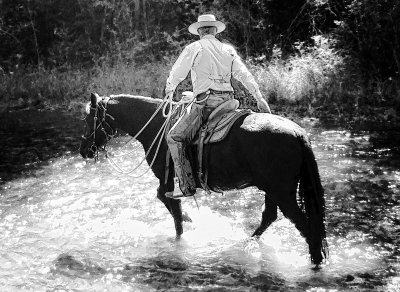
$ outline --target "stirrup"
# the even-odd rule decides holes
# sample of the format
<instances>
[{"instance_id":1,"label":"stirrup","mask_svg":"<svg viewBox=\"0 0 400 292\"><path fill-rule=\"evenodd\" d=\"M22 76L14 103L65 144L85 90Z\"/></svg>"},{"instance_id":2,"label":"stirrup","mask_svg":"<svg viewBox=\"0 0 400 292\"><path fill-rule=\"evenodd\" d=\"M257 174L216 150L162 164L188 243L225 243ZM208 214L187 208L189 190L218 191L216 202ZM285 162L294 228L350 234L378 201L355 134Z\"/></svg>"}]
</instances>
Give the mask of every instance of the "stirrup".
<instances>
[{"instance_id":1,"label":"stirrup","mask_svg":"<svg viewBox=\"0 0 400 292\"><path fill-rule=\"evenodd\" d=\"M192 190L189 190L188 193L183 193L185 192L179 193L174 193L174 191L168 192L165 193L165 196L169 198L176 199L178 199L184 197L190 197L195 195L196 191L196 189Z\"/></svg>"}]
</instances>

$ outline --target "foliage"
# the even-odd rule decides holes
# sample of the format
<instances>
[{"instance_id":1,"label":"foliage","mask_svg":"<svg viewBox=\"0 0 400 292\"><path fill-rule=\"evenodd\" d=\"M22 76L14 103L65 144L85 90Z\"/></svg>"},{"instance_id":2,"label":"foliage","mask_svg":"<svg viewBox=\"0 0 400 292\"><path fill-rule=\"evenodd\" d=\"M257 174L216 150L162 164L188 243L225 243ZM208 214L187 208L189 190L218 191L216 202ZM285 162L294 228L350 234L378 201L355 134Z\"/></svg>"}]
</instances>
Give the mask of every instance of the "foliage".
<instances>
[{"instance_id":1,"label":"foliage","mask_svg":"<svg viewBox=\"0 0 400 292\"><path fill-rule=\"evenodd\" d=\"M57 0L0 0L0 95L3 103L22 100L33 102L44 97L50 100L65 101L75 99L92 89L104 94L123 92L160 96L167 74L178 54L184 46L197 38L188 33L187 28L202 13L210 12L226 23L228 29L218 36L224 41L232 43L248 63L259 82L263 93L273 104L288 101L305 106L309 114L315 114L321 109L333 110L339 113L349 112L356 113L369 106L391 106L388 116L395 116L400 109L400 63L399 59L400 3L396 0L377 1L373 0L271 0L267 1L251 0ZM233 82L239 97L245 106L255 108L255 104L241 85ZM188 87L188 81L180 86Z\"/></svg>"},{"instance_id":2,"label":"foliage","mask_svg":"<svg viewBox=\"0 0 400 292\"><path fill-rule=\"evenodd\" d=\"M285 60L281 59L282 51L278 48L274 49L273 56L270 62L266 66L265 64L259 65L260 58L254 59L251 66L258 83L263 94L270 102L274 103L284 100L294 103L301 101L311 109L311 106L322 100L327 103L334 103L338 100L334 100L336 95L343 95L337 90L342 90L342 86L345 81L342 74L345 70L345 60L337 51L332 48L333 44L332 41L322 36L317 36L313 38L314 46L305 46L303 42L296 43L297 54L290 57Z\"/></svg>"},{"instance_id":3,"label":"foliage","mask_svg":"<svg viewBox=\"0 0 400 292\"><path fill-rule=\"evenodd\" d=\"M48 69L38 69L31 67L20 67L11 74L5 74L1 75L0 92L1 99L0 104L1 109L7 108L10 104L19 108L23 108L32 106L41 108L62 106L64 107L73 108L82 102L86 102L90 92L97 92L102 95L108 95L122 93L127 93L162 98L168 70L172 67L172 62L154 62L153 64L137 65L132 65L121 62L113 66L105 63L101 66L97 66L90 69L58 68Z\"/></svg>"},{"instance_id":4,"label":"foliage","mask_svg":"<svg viewBox=\"0 0 400 292\"><path fill-rule=\"evenodd\" d=\"M332 8L339 17L335 22L334 34L342 48L346 49L358 65L366 80L376 77L391 78L400 78L400 40L400 2L396 0L374 1L376 0L343 0L341 1L330 1L335 4Z\"/></svg>"},{"instance_id":5,"label":"foliage","mask_svg":"<svg viewBox=\"0 0 400 292\"><path fill-rule=\"evenodd\" d=\"M4 74L1 76L0 89L0 96L2 97L0 101L0 107L7 107L7 105L15 105L18 107L37 106L41 107L53 104L69 104L71 100L76 100L87 94L87 89L90 83L91 78L91 74L82 70L69 68L68 70L62 69L38 69L31 67L21 67L11 74Z\"/></svg>"},{"instance_id":6,"label":"foliage","mask_svg":"<svg viewBox=\"0 0 400 292\"><path fill-rule=\"evenodd\" d=\"M377 1L373 0L316 0L308 1L272 0L268 1L248 0L117 0L72 0L68 1L52 0L2 0L0 12L0 66L10 70L15 65L31 63L40 66L58 66L67 64L92 65L110 59L144 63L161 60L177 54L185 44L194 39L187 31L187 26L195 20L198 14L212 12L227 24L228 29L220 37L233 43L246 58L260 56L272 57L274 47L278 47L285 58L296 52L296 42L302 42L312 46L312 36L330 33L339 41L338 46L345 49L366 77L398 77L400 66L399 56L400 16L400 3L396 0Z\"/></svg>"},{"instance_id":7,"label":"foliage","mask_svg":"<svg viewBox=\"0 0 400 292\"><path fill-rule=\"evenodd\" d=\"M146 96L151 96L155 98L163 98L163 92L169 70L172 66L172 62L154 62L151 64L136 65L138 64L128 65L125 63L120 63L115 66L104 65L96 68L96 73L91 80L88 90L91 92L97 92L103 95L107 95L121 93L127 93Z\"/></svg>"}]
</instances>

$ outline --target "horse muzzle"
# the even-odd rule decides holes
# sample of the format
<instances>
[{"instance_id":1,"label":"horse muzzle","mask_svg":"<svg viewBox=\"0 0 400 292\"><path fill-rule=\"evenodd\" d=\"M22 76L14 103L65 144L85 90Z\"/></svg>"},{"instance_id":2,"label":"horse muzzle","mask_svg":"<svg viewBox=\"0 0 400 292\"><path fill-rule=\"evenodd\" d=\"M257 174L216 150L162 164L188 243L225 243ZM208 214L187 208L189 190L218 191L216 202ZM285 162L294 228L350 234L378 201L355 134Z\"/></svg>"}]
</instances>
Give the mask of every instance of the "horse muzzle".
<instances>
[{"instance_id":1,"label":"horse muzzle","mask_svg":"<svg viewBox=\"0 0 400 292\"><path fill-rule=\"evenodd\" d=\"M95 144L94 143L90 144L90 143L86 138L82 137L82 139L80 147L80 153L81 155L84 159L89 158L94 158L97 148Z\"/></svg>"}]
</instances>

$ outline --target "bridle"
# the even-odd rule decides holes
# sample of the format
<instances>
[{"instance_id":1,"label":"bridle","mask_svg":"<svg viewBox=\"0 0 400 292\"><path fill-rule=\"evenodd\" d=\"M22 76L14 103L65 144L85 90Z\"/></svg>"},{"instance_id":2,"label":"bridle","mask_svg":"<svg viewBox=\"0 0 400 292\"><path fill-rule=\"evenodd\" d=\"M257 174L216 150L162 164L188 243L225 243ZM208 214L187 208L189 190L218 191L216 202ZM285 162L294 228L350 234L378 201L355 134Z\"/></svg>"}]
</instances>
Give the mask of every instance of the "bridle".
<instances>
[{"instance_id":1,"label":"bridle","mask_svg":"<svg viewBox=\"0 0 400 292\"><path fill-rule=\"evenodd\" d=\"M99 150L106 151L106 147L109 141L113 139L117 133L117 129L115 129L106 121L106 117L108 117L115 121L114 117L107 113L107 106L109 99L105 101L103 97L102 103L97 101L95 108L90 104L90 111L94 111L93 124L93 131L89 136L82 135L82 139L92 143L88 150L94 154L96 161L98 158L98 154ZM100 150L95 143L96 136L96 132L99 128L102 134L104 134L106 141ZM106 131L106 127L111 130L111 135ZM88 126L86 121L86 127Z\"/></svg>"},{"instance_id":2,"label":"bridle","mask_svg":"<svg viewBox=\"0 0 400 292\"><path fill-rule=\"evenodd\" d=\"M107 113L107 104L112 98L127 97L136 97L128 94L121 94L117 95L112 95L109 97L103 97L102 102L97 102L95 107L92 103L87 103L86 112L88 115L94 110L93 121L93 131L90 135L82 136L83 140L93 144L88 148L84 147L87 149L93 154L96 160L98 159L98 150L105 151L107 160L116 171L120 173L130 175L131 177L138 178L150 171L157 157L162 143L168 130L171 119L176 118L176 113L179 116L186 111L187 107L191 104L193 100L186 99L179 102L175 102L172 100L172 96L167 96L158 106L152 115L141 128L126 144L130 141L138 138L160 111L165 120L145 154L145 156L139 164L129 171L122 169L113 159L113 157L121 157L135 152L135 150L119 155L108 155L108 151L106 148L108 142L117 135L117 131L106 121L106 117L108 117L114 121L114 117ZM132 173L140 167L144 161L150 159L149 154L152 153L153 158L152 158L146 171L137 176L133 176ZM99 128L106 138L106 142L100 150L95 143L96 133ZM105 128L112 129L111 134L108 134ZM86 120L86 127L88 127L88 123ZM167 160L169 164L169 155Z\"/></svg>"}]
</instances>

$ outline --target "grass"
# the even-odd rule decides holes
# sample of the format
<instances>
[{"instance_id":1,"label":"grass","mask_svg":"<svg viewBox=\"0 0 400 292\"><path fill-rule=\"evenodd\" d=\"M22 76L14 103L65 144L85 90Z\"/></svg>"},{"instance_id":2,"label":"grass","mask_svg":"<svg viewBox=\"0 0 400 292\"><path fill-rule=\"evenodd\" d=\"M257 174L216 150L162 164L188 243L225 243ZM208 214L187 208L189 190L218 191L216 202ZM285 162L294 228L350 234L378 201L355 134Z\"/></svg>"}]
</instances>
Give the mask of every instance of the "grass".
<instances>
[{"instance_id":1,"label":"grass","mask_svg":"<svg viewBox=\"0 0 400 292\"><path fill-rule=\"evenodd\" d=\"M268 100L274 112L285 115L289 112L296 112L302 116L323 117L348 120L377 118L384 121L399 121L400 99L400 83L394 80L378 81L363 84L358 74L346 67L345 60L339 52L332 49L328 40L321 37L315 39L315 47L303 47L303 44L298 44L298 54L285 60L280 57L280 51L276 50L271 61L257 60L248 60L247 64L257 81L263 94ZM36 107L42 108L63 107L73 110L77 109L88 100L91 91L104 95L127 93L162 98L167 77L174 60L171 59L144 65L129 64L122 62L112 66L106 64L87 69L65 67L48 70L29 67L19 68L10 74L0 73L0 109ZM255 109L255 102L238 82L232 81L242 106ZM190 90L190 79L179 85L178 90Z\"/></svg>"},{"instance_id":2,"label":"grass","mask_svg":"<svg viewBox=\"0 0 400 292\"><path fill-rule=\"evenodd\" d=\"M139 66L127 64L119 64L114 67L104 66L97 68L98 74L92 78L89 90L97 92L102 95L116 94L121 93L126 93L139 95L156 97L161 98L163 94L163 89L165 85L172 63L167 63L163 63L147 64Z\"/></svg>"},{"instance_id":3,"label":"grass","mask_svg":"<svg viewBox=\"0 0 400 292\"><path fill-rule=\"evenodd\" d=\"M298 54L285 60L280 57L280 50L275 50L273 59L266 65L257 65L257 59L250 63L250 67L258 83L263 94L275 107L276 111L285 111L284 107L288 107L299 114L333 120L354 121L364 122L375 121L400 123L400 80L371 80L367 83L363 82L361 75L356 70L354 64L348 64L345 56L339 51L333 49L330 41L322 37L315 37L314 47L303 47L303 44L298 44Z\"/></svg>"},{"instance_id":4,"label":"grass","mask_svg":"<svg viewBox=\"0 0 400 292\"><path fill-rule=\"evenodd\" d=\"M36 106L47 106L64 105L74 100L78 100L86 92L91 80L90 73L77 69L58 69L48 70L29 67L15 69L17 70L8 74L3 74L0 85L0 108L4 109L9 108L22 108Z\"/></svg>"},{"instance_id":5,"label":"grass","mask_svg":"<svg viewBox=\"0 0 400 292\"><path fill-rule=\"evenodd\" d=\"M32 107L46 108L63 107L70 109L75 109L82 103L87 101L91 92L96 92L103 95L126 93L157 97L161 97L164 85L166 81L169 66L162 64L145 65L138 67L134 65L120 64L113 67L104 65L100 67L94 67L89 69L60 68L49 70L29 67L19 68L13 72L1 75L0 90L0 109L5 110L11 108L18 109Z\"/></svg>"}]
</instances>

